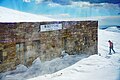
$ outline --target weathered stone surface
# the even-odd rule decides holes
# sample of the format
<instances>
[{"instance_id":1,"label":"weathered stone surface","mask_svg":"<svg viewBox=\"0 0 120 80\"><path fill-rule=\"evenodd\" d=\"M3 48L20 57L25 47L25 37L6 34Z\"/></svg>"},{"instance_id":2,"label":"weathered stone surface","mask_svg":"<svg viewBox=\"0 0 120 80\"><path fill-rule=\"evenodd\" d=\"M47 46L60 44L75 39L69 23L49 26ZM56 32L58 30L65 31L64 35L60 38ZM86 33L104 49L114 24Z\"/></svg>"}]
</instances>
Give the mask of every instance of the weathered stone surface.
<instances>
[{"instance_id":1,"label":"weathered stone surface","mask_svg":"<svg viewBox=\"0 0 120 80\"><path fill-rule=\"evenodd\" d=\"M15 69L15 66L21 63L22 64L28 65L28 66L32 64L32 62L35 58L40 57L41 61L51 60L52 59L60 56L62 51L63 50L64 50L69 54L87 53L91 55L97 53L97 30L98 22L96 21L64 21L60 22L30 22L12 23L0 23L0 32L0 72L2 72L8 70ZM45 31L41 32L41 30L40 26L43 25L49 24L53 24L56 23L61 23L62 25L62 29L58 30L49 31Z\"/></svg>"}]
</instances>

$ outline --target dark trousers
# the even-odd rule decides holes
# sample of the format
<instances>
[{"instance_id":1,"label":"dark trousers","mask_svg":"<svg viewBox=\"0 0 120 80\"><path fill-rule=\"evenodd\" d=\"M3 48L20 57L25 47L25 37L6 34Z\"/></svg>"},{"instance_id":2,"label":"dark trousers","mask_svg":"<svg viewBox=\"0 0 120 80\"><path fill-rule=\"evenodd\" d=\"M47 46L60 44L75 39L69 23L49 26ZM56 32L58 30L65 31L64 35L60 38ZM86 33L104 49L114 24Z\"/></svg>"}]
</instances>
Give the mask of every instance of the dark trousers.
<instances>
[{"instance_id":1,"label":"dark trousers","mask_svg":"<svg viewBox=\"0 0 120 80\"><path fill-rule=\"evenodd\" d=\"M109 51L110 56L111 54L111 49L115 54L115 51L112 46L111 48L110 46Z\"/></svg>"}]
</instances>

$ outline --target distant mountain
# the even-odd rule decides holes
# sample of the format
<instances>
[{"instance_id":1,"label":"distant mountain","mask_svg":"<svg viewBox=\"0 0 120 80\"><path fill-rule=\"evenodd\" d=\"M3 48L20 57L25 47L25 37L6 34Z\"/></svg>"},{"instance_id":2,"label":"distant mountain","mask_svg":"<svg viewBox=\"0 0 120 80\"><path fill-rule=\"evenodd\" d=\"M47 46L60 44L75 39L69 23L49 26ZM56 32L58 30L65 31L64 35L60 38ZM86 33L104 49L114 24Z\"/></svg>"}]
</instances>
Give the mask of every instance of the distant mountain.
<instances>
[{"instance_id":1,"label":"distant mountain","mask_svg":"<svg viewBox=\"0 0 120 80\"><path fill-rule=\"evenodd\" d=\"M117 27L120 31L120 26L118 26Z\"/></svg>"},{"instance_id":2,"label":"distant mountain","mask_svg":"<svg viewBox=\"0 0 120 80\"><path fill-rule=\"evenodd\" d=\"M106 25L101 25L100 24L99 29L103 29L103 30L108 28L110 26Z\"/></svg>"},{"instance_id":3,"label":"distant mountain","mask_svg":"<svg viewBox=\"0 0 120 80\"><path fill-rule=\"evenodd\" d=\"M99 29L104 29L102 30L112 27L117 27L115 28L120 29L120 26L118 25L101 25L100 24Z\"/></svg>"},{"instance_id":4,"label":"distant mountain","mask_svg":"<svg viewBox=\"0 0 120 80\"><path fill-rule=\"evenodd\" d=\"M108 27L104 30L114 32L119 32L120 34L120 26L112 26L114 25Z\"/></svg>"}]
</instances>

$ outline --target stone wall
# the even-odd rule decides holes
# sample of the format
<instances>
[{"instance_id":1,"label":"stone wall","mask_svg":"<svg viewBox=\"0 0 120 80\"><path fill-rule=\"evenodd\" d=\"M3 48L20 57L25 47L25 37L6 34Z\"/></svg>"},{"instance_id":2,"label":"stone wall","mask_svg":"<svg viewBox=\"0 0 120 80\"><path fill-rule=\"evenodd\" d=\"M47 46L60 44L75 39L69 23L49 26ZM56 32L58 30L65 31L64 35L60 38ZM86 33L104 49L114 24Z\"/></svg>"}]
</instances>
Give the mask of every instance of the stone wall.
<instances>
[{"instance_id":1,"label":"stone wall","mask_svg":"<svg viewBox=\"0 0 120 80\"><path fill-rule=\"evenodd\" d=\"M0 56L1 60L0 65L0 72L2 72L8 70L15 69L15 66L21 63L22 64L28 65L28 66L32 64L32 62L35 58L40 57L41 61L44 61L53 59L57 57L60 57L61 51L64 50L69 54L77 54L84 53L92 55L90 54L96 54L97 52L97 30L98 22L96 21L63 21L59 22L30 22L12 23L0 23L0 27L3 27L1 28L0 29ZM41 25L45 25L48 24L62 24L62 29L57 30L41 31Z\"/></svg>"},{"instance_id":2,"label":"stone wall","mask_svg":"<svg viewBox=\"0 0 120 80\"><path fill-rule=\"evenodd\" d=\"M15 62L17 58L16 57L16 47L15 49L16 44L15 40L16 34L15 36L16 31L15 33L15 28L16 28L14 23L7 23L9 24L4 23L0 23L0 72L12 69L15 69L15 65L17 65L17 62Z\"/></svg>"}]
</instances>

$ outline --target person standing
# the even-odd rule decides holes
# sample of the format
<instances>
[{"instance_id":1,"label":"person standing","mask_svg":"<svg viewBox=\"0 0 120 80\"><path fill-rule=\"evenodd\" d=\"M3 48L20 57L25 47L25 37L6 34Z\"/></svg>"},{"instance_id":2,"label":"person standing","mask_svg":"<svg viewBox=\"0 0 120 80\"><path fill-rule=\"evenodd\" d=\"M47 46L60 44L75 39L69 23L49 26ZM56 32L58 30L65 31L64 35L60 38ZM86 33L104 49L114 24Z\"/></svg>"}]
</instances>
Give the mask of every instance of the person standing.
<instances>
[{"instance_id":1,"label":"person standing","mask_svg":"<svg viewBox=\"0 0 120 80\"><path fill-rule=\"evenodd\" d=\"M111 55L111 49L115 54L115 50L113 48L113 42L109 40L108 43L109 41L109 55Z\"/></svg>"}]
</instances>

